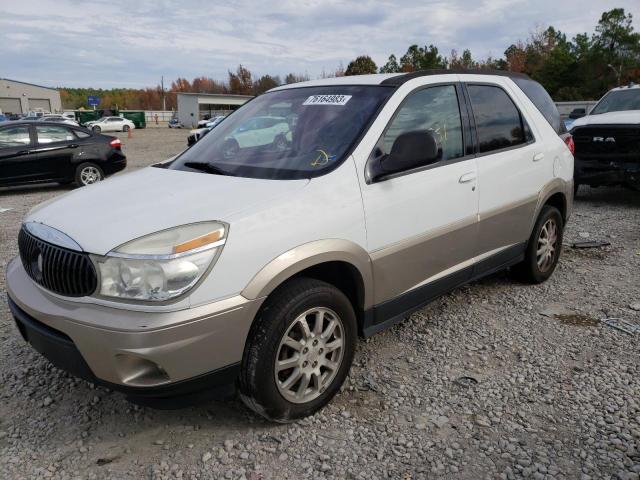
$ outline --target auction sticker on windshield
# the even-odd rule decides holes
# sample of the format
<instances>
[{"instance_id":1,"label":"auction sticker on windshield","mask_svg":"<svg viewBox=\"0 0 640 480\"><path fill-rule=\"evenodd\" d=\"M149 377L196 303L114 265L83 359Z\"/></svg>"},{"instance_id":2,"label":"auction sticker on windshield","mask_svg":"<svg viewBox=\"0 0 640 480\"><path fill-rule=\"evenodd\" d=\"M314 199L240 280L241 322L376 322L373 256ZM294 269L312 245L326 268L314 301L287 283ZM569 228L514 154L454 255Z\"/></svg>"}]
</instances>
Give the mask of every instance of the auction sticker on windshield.
<instances>
[{"instance_id":1,"label":"auction sticker on windshield","mask_svg":"<svg viewBox=\"0 0 640 480\"><path fill-rule=\"evenodd\" d=\"M349 101L352 96L350 95L341 95L335 94L333 95L313 95L307 98L303 104L304 105L334 105L343 106Z\"/></svg>"}]
</instances>

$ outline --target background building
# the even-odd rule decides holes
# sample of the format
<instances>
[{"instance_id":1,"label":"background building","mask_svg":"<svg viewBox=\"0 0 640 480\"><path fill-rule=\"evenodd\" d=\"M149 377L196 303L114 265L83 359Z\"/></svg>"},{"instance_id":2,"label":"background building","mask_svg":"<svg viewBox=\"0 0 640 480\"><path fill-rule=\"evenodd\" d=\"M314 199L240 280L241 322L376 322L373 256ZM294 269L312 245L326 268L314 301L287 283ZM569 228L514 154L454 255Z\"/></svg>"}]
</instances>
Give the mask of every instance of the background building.
<instances>
[{"instance_id":1,"label":"background building","mask_svg":"<svg viewBox=\"0 0 640 480\"><path fill-rule=\"evenodd\" d=\"M60 94L58 90L28 83L7 79L0 78L0 111L4 114L25 114L31 111L58 112L62 111Z\"/></svg>"},{"instance_id":2,"label":"background building","mask_svg":"<svg viewBox=\"0 0 640 480\"><path fill-rule=\"evenodd\" d=\"M177 112L178 120L186 127L195 127L198 121L204 118L205 114L211 117L218 115L227 115L254 97L246 95L220 94L190 93L177 93Z\"/></svg>"}]
</instances>

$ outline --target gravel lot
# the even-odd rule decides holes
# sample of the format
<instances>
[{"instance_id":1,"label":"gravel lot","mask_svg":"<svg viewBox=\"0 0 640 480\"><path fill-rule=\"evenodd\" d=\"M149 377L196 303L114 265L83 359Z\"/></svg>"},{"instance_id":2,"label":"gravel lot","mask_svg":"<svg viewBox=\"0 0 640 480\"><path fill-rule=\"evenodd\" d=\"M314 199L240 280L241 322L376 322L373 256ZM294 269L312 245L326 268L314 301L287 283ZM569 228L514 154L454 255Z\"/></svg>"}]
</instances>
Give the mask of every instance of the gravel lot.
<instances>
[{"instance_id":1,"label":"gravel lot","mask_svg":"<svg viewBox=\"0 0 640 480\"><path fill-rule=\"evenodd\" d=\"M577 250L566 246L556 274L545 284L532 287L512 282L504 272L457 290L411 316L409 320L361 344L345 390L328 407L314 417L288 425L271 425L246 410L239 401L216 402L181 410L159 411L132 405L120 395L79 381L52 367L21 340L4 301L0 305L0 478L245 478L254 480L276 478L536 478L604 478L639 479L640 467L640 335L628 335L600 323L601 318L618 317L640 324L640 194L618 189L583 189L565 235L566 245L584 239L609 241L610 247ZM57 186L0 189L0 290L4 291L4 271L8 260L17 254L16 238L22 216L34 205L66 190ZM179 152L186 144L186 130L155 129L134 132L134 139L122 137L130 171Z\"/></svg>"}]
</instances>

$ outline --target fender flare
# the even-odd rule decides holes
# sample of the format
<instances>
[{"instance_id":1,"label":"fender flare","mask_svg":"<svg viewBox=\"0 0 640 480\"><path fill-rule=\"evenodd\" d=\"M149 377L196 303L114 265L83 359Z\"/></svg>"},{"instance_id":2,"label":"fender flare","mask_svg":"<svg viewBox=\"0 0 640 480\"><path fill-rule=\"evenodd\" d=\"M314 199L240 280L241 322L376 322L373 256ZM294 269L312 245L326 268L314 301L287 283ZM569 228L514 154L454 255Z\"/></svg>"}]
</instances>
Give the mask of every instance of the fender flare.
<instances>
[{"instance_id":1,"label":"fender flare","mask_svg":"<svg viewBox=\"0 0 640 480\"><path fill-rule=\"evenodd\" d=\"M355 268L360 275L363 286L363 306L365 310L372 306L373 278L370 256L366 250L353 242L341 239L325 239L304 244L284 252L264 266L251 280L240 294L250 300L266 297L285 281L300 272L310 267L324 263L337 261L346 263Z\"/></svg>"},{"instance_id":2,"label":"fender flare","mask_svg":"<svg viewBox=\"0 0 640 480\"><path fill-rule=\"evenodd\" d=\"M566 222L569 218L572 210L573 200L573 180L567 180L557 177L556 177L545 185L539 192L537 203L529 230L529 236L531 233L542 208L552 196L558 193L562 194L564 198L566 212L564 220Z\"/></svg>"}]
</instances>

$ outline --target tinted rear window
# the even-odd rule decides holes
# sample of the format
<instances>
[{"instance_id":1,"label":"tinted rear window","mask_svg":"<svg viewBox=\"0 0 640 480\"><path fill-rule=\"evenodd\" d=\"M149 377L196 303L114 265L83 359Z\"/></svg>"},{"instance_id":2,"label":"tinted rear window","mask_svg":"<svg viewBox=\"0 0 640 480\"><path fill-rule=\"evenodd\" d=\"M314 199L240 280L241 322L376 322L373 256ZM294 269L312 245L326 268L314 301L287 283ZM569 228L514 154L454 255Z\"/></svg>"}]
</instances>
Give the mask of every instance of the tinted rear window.
<instances>
[{"instance_id":1,"label":"tinted rear window","mask_svg":"<svg viewBox=\"0 0 640 480\"><path fill-rule=\"evenodd\" d=\"M565 133L566 130L556 106L549 94L539 83L529 79L516 77L512 77L512 79L539 110L555 131L559 134Z\"/></svg>"},{"instance_id":2,"label":"tinted rear window","mask_svg":"<svg viewBox=\"0 0 640 480\"><path fill-rule=\"evenodd\" d=\"M467 85L479 139L480 154L515 146L526 143L527 139L524 123L516 106L507 94L498 86L478 85Z\"/></svg>"}]
</instances>

